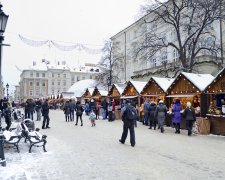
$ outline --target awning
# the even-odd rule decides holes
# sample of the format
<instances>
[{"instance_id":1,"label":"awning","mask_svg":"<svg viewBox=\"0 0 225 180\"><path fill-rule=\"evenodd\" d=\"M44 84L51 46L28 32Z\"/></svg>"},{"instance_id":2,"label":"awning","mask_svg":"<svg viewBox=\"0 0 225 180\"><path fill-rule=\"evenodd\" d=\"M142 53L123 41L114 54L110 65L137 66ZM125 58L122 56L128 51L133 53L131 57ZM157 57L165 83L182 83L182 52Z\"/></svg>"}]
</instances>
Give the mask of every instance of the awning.
<instances>
[{"instance_id":1,"label":"awning","mask_svg":"<svg viewBox=\"0 0 225 180\"><path fill-rule=\"evenodd\" d=\"M161 95L142 95L140 96L147 97L157 97Z\"/></svg>"},{"instance_id":2,"label":"awning","mask_svg":"<svg viewBox=\"0 0 225 180\"><path fill-rule=\"evenodd\" d=\"M137 97L139 96L121 96L120 99L132 99Z\"/></svg>"},{"instance_id":3,"label":"awning","mask_svg":"<svg viewBox=\"0 0 225 180\"><path fill-rule=\"evenodd\" d=\"M174 95L169 95L165 97L175 97L179 98L180 96L180 98L185 97L193 97L197 94L172 94Z\"/></svg>"}]
</instances>

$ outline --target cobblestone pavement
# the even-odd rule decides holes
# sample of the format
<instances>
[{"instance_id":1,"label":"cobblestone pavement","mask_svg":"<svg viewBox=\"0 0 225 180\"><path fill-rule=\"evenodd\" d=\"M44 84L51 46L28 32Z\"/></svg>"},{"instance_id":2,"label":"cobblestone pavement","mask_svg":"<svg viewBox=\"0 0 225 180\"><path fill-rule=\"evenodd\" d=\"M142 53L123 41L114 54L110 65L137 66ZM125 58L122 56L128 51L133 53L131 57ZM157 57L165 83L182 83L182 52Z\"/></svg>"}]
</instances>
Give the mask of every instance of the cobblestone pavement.
<instances>
[{"instance_id":1,"label":"cobblestone pavement","mask_svg":"<svg viewBox=\"0 0 225 180\"><path fill-rule=\"evenodd\" d=\"M7 167L0 167L0 180L10 179L11 180L28 180L32 179L49 180L84 180L88 179L107 180L151 180L174 180L179 179L186 180L200 180L198 179L210 180L225 179L225 173L224 169L225 159L225 137L215 136L196 136L188 137L186 131L182 131L180 135L174 134L173 128L166 128L165 133L162 134L158 131L151 130L141 124L135 129L136 133L136 140L137 144L134 148L129 145L129 138L123 146L118 141L121 135L122 129L122 121L109 122L104 120L98 120L96 127L91 127L88 117L84 116L84 126L75 126L73 122L65 122L62 110L57 110L50 113L51 122L50 123L51 129L41 130L42 134L48 134L48 142L46 147L48 152L44 153L42 148L33 148L32 153L28 153L28 145L22 142L20 144L21 153L17 153L14 148L5 149L5 154L7 162ZM41 123L36 121L36 127L41 127Z\"/></svg>"}]
</instances>

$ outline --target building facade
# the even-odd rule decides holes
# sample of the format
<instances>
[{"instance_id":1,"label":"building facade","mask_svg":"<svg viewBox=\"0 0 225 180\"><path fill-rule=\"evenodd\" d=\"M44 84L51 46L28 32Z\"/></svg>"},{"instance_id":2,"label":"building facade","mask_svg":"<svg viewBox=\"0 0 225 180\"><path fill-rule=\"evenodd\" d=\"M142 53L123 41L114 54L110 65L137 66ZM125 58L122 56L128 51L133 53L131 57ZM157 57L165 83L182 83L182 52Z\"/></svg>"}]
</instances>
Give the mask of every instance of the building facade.
<instances>
[{"instance_id":1,"label":"building facade","mask_svg":"<svg viewBox=\"0 0 225 180\"><path fill-rule=\"evenodd\" d=\"M165 42L169 42L178 43L176 34L174 28L167 24L161 23L163 22L157 24L154 20L152 22L153 16L152 14L147 14L126 28L122 30L115 35L111 37L111 41L119 46L120 51L124 54L124 59L120 63L120 69L113 70L118 72L121 82L132 80L146 80L153 76L165 76L163 69L167 70L171 67L175 67L179 68L180 64L178 51L173 47L169 46L158 51L152 56L148 58L148 49L141 51L137 54L138 47L141 43L147 39L148 33L154 32L158 37L163 38ZM201 73L208 72L206 73L217 74L219 66L223 67L223 65L219 64L218 57L208 54L201 53L197 56L196 60L197 64L193 68L193 72L197 73ZM216 38L219 42L221 37L220 30L220 24L219 20L211 24L212 28L211 29L212 33ZM168 71L169 76L171 77L175 76L173 71ZM225 32L225 27L222 23L222 29L223 35ZM207 39L207 43L211 43L210 39L211 38ZM223 42L225 42L224 36L222 36ZM150 22L152 23L145 23Z\"/></svg>"},{"instance_id":2,"label":"building facade","mask_svg":"<svg viewBox=\"0 0 225 180\"><path fill-rule=\"evenodd\" d=\"M23 70L20 76L20 99L23 101L30 98L35 98L46 97L52 95L57 95L62 92L66 92L75 82L86 79L95 79L100 70L95 64L86 63L85 65L78 68L75 68L67 65L65 61L61 62L53 63L48 62L50 61L42 60L42 62L40 63L33 62L33 65L28 68Z\"/></svg>"}]
</instances>

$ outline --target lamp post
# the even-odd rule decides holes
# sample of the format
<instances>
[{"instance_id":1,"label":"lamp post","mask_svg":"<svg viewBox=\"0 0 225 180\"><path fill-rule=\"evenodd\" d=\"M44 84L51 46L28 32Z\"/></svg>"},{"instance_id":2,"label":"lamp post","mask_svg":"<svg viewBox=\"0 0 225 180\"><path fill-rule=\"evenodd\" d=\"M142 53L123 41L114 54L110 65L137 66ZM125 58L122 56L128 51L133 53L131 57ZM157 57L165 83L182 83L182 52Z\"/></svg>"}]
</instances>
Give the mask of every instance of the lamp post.
<instances>
[{"instance_id":1,"label":"lamp post","mask_svg":"<svg viewBox=\"0 0 225 180\"><path fill-rule=\"evenodd\" d=\"M6 86L7 94L7 101L9 97L8 89L9 91L9 84L7 82Z\"/></svg>"},{"instance_id":2,"label":"lamp post","mask_svg":"<svg viewBox=\"0 0 225 180\"><path fill-rule=\"evenodd\" d=\"M2 5L0 1L0 84L2 81L1 64L2 58L2 48L3 44L2 43L4 39L3 32L4 34L5 30L7 23L8 19L8 15L5 14L2 9ZM2 131L0 128L0 163L2 166L6 166L6 161L5 159L3 145L4 147L4 134L3 136Z\"/></svg>"}]
</instances>

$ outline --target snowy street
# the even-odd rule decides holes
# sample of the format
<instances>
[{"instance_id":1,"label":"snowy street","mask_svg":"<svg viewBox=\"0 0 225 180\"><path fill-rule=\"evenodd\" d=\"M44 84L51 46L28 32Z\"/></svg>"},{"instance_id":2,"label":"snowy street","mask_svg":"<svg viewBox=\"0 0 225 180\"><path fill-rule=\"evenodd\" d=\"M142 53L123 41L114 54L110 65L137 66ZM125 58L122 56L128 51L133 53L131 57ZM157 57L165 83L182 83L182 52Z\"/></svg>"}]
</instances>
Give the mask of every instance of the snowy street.
<instances>
[{"instance_id":1,"label":"snowy street","mask_svg":"<svg viewBox=\"0 0 225 180\"><path fill-rule=\"evenodd\" d=\"M188 138L186 130L182 130L181 134L175 134L172 128L165 128L165 133L161 134L158 130L150 130L138 122L138 126L135 130L136 136L136 147L131 147L129 141L129 137L124 145L119 143L122 131L122 122L118 121L110 122L102 120L96 121L96 127L92 127L86 115L84 115L84 126L75 126L73 122L65 122L63 112L59 110L50 112L50 125L51 129L41 129L41 133L47 135L47 144L46 148L48 152L44 153L42 148L33 147L32 153L28 153L28 145L24 143L24 139L19 143L20 153L17 153L15 149L9 149L5 148L5 154L7 167L0 167L0 180L11 179L28 180L32 179L49 180L71 180L76 179L83 180L90 179L107 180L111 179L122 180L147 180L151 179L158 180L187 180L202 180L210 180L225 179L225 173L224 169L225 159L225 137L212 135L206 136L194 135ZM41 128L41 122L35 121L35 126Z\"/></svg>"}]
</instances>

